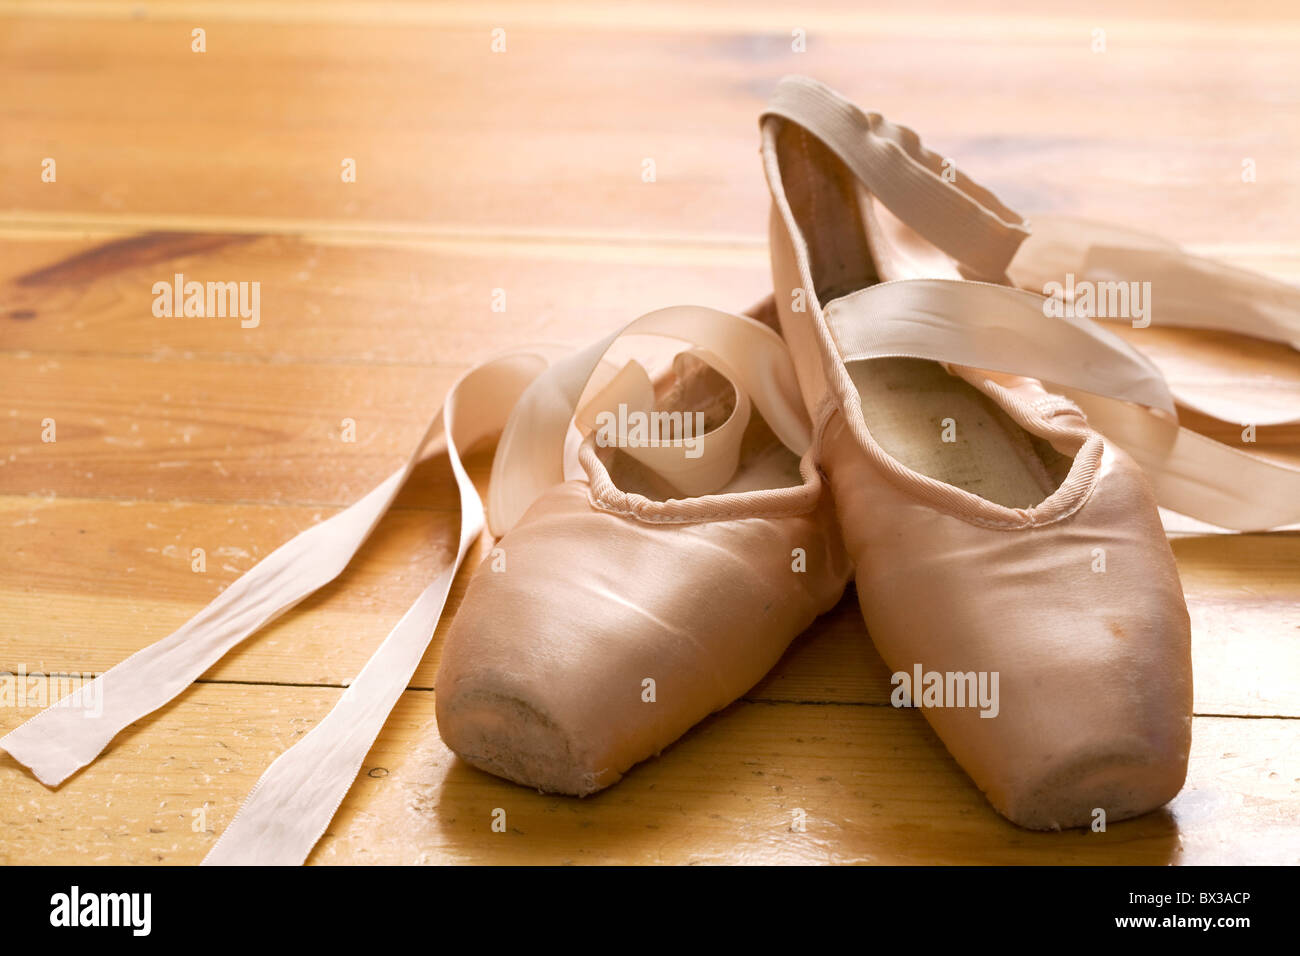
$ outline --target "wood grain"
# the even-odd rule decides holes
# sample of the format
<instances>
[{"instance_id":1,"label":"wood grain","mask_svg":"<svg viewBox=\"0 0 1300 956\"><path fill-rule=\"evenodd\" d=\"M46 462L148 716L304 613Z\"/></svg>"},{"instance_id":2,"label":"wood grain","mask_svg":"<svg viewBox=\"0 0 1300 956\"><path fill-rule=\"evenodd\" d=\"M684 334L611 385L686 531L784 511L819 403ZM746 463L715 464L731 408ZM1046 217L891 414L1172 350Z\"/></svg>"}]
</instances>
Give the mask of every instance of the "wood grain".
<instances>
[{"instance_id":1,"label":"wood grain","mask_svg":"<svg viewBox=\"0 0 1300 956\"><path fill-rule=\"evenodd\" d=\"M99 673L174 630L276 546L323 514L320 510L280 506L10 497L0 499L0 556L0 671ZM1196 713L1300 717L1300 648L1295 610L1300 603L1300 534L1191 536L1173 541L1192 618ZM403 508L387 516L346 573L227 656L205 675L205 680L342 686L351 679L424 587L436 567L449 559L454 540L448 501ZM751 700L886 704L890 694L889 672L872 647L852 592L802 636L769 675L746 696ZM410 686L432 689L448 615ZM475 553L454 586L449 609L453 615L481 551ZM485 484L489 458L484 453L471 460L471 471ZM205 571L193 571L193 548L205 550ZM417 476L446 487L449 477L426 471Z\"/></svg>"},{"instance_id":2,"label":"wood grain","mask_svg":"<svg viewBox=\"0 0 1300 956\"><path fill-rule=\"evenodd\" d=\"M741 703L706 721L659 757L640 766L612 788L586 800L542 795L479 772L457 760L436 737L432 693L409 691L399 703L311 862L316 863L937 863L1300 863L1300 830L1294 821L1294 802L1300 792L1294 724L1285 720L1196 719L1189 784L1169 807L1133 821L1108 824L1106 832L1037 833L1018 829L995 814L916 713L887 707ZM53 794L0 756L5 799L0 804L0 863L37 862L74 858L91 862L194 863L200 860L267 764L315 724L338 696L335 689L201 684L155 717L125 731L103 757ZM0 709L0 730L15 724L23 712ZM507 831L492 832L492 814L504 810ZM795 809L804 810L805 831L794 830Z\"/></svg>"},{"instance_id":3,"label":"wood grain","mask_svg":"<svg viewBox=\"0 0 1300 956\"><path fill-rule=\"evenodd\" d=\"M372 237L355 237L342 244L326 236L185 233L113 234L70 240L60 232L8 237L0 223L0 349L37 353L110 354L168 360L215 359L271 363L309 363L464 367L490 355L526 343L552 341L580 345L669 301L740 311L771 293L767 250L757 242L735 247L693 243L652 246L582 242L432 240L410 239L384 245ZM152 312L154 282L172 282L176 272L196 281L259 281L261 322L245 329L238 318L157 318Z\"/></svg>"},{"instance_id":4,"label":"wood grain","mask_svg":"<svg viewBox=\"0 0 1300 956\"><path fill-rule=\"evenodd\" d=\"M1300 280L1300 184L1293 173L1300 146L1300 8L1280 0L1097 0L1084 11L1053 10L1031 0L827 2L813 10L773 0L600 3L320 2L313 0L0 0L0 631L0 671L97 673L171 631L282 541L359 497L402 461L459 371L490 354L534 340L580 343L651 308L688 301L738 311L767 293L767 196L756 156L758 110L779 75L804 71L910 127L1016 208L1080 214L1136 226L1283 279ZM1300 534L1179 536L1172 541L1192 618L1196 717L1189 783L1169 808L1100 833L1030 834L998 818L916 713L887 708L888 672L871 646L850 591L747 696L603 794L582 801L538 795L460 765L437 739L432 690L444 624L311 862L474 863L1300 863ZM433 457L343 576L237 649L170 705L124 732L102 758L55 792L0 756L0 862L197 863L265 766L321 718L453 544L453 502L443 459ZM1193 383L1288 401L1300 385L1295 354L1210 336L1198 341L1210 369ZM195 280L260 282L262 321L159 319L151 314L152 284L180 272ZM1300 465L1300 428L1260 429L1253 451ZM1220 348L1249 349L1251 375L1219 380L1212 357ZM1236 443L1240 429L1189 414L1187 424ZM0 707L0 733L35 709ZM207 53L190 52L192 27L207 29ZM492 28L507 30L507 53L489 52ZM482 487L490 459L480 451L469 468ZM357 183L340 181L342 158L358 160ZM43 158L57 160L57 182L41 182ZM357 442L341 441L342 419L357 421ZM807 53L790 49L793 29L807 31ZM507 811L507 833L489 828L496 807ZM40 440L45 418L57 423L57 442ZM793 809L806 811L807 832L791 830ZM1106 52L1090 50L1095 28L1106 30ZM1240 179L1245 158L1256 162L1257 182ZM191 570L193 548L205 549L206 570ZM1155 330L1139 347L1171 347Z\"/></svg>"},{"instance_id":5,"label":"wood grain","mask_svg":"<svg viewBox=\"0 0 1300 956\"><path fill-rule=\"evenodd\" d=\"M1105 53L1091 52L1093 22L1043 15L983 18L942 15L914 21L857 14L859 29L814 33L806 54L791 51L790 26L701 31L696 16L662 17L653 29L609 33L583 24L596 8L579 6L547 27L536 13L509 30L506 53L490 52L490 30L499 24L492 9L463 5L441 21L347 23L226 19L213 24L206 54L191 53L188 23L139 19L12 18L0 38L0 106L15 121L0 146L4 206L44 215L141 214L441 224L468 231L662 237L762 237L767 201L756 158L756 115L776 79L789 72L811 72L872 108L928 132L928 141L1020 209L1061 210L1144 226L1187 241L1292 241L1300 189L1290 172L1300 144L1300 125L1284 120L1300 109L1300 82L1292 68L1296 20L1257 24L1240 35L1219 19L1145 28L1133 12L1113 11ZM39 163L47 156L58 162L58 182L42 183ZM358 182L342 183L339 164L348 156L358 162ZM1257 182L1240 181L1244 158L1256 160ZM645 158L656 161L656 182L641 181Z\"/></svg>"}]
</instances>

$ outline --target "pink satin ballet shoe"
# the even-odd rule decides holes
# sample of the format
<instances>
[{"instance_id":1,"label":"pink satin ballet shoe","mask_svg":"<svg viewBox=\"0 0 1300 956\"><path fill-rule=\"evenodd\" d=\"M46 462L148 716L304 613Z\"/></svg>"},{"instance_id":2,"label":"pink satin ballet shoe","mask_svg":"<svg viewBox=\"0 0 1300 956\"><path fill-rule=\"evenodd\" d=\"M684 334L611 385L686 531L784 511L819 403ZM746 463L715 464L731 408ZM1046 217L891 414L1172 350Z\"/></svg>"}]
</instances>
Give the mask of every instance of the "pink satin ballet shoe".
<instances>
[{"instance_id":1,"label":"pink satin ballet shoe","mask_svg":"<svg viewBox=\"0 0 1300 956\"><path fill-rule=\"evenodd\" d=\"M405 463L360 500L281 545L173 634L143 649L97 678L85 695L101 708L90 721L78 706L52 705L0 739L0 747L54 787L97 757L123 729L173 699L229 650L339 574L367 539L435 438L445 443L460 501L459 545L326 716L267 768L203 862L209 865L303 863L326 828L425 652L442 614L457 570L486 525L501 539L472 583L444 652L437 691L438 721L447 743L474 763L534 786L582 794L614 782L626 768L665 747L698 720L731 702L764 674L794 637L841 596L851 570L820 474L808 458L808 423L787 349L773 329L751 318L681 306L647 314L578 353L555 360L552 349L523 349L480 364L457 381ZM486 508L461 463L460 451L500 433ZM677 341L678 355L666 364L663 341ZM623 350L621 368L605 358Z\"/></svg>"},{"instance_id":2,"label":"pink satin ballet shoe","mask_svg":"<svg viewBox=\"0 0 1300 956\"><path fill-rule=\"evenodd\" d=\"M730 704L766 674L796 635L840 598L851 571L820 473L807 456L807 423L792 368L778 335L753 320L697 309L674 310L696 334L707 326L732 338L728 348L685 353L653 381L636 357L578 413L577 452L569 480L546 489L510 528L476 572L445 641L435 689L440 736L461 758L489 772L544 791L584 795L613 784L636 763L658 753L704 717ZM649 449L624 427L644 412L680 417L698 444L693 458L683 444ZM526 402L501 441L507 470L513 436L531 428Z\"/></svg>"},{"instance_id":3,"label":"pink satin ballet shoe","mask_svg":"<svg viewBox=\"0 0 1300 956\"><path fill-rule=\"evenodd\" d=\"M1179 580L1148 481L1129 455L1091 427L1072 396L1101 394L1143 408L1142 414L1173 416L1173 401L1154 365L1093 322L1045 318L1042 297L1005 287L1007 266L1026 233L1017 215L921 145L915 133L857 109L818 83L793 77L783 82L762 120L762 157L774 200L772 248L776 306L812 419L812 455L828 476L870 634L895 678L895 704L917 706L998 812L1024 827L1051 829L1130 817L1163 805L1183 786L1190 742L1192 692L1188 616Z\"/></svg>"}]
</instances>

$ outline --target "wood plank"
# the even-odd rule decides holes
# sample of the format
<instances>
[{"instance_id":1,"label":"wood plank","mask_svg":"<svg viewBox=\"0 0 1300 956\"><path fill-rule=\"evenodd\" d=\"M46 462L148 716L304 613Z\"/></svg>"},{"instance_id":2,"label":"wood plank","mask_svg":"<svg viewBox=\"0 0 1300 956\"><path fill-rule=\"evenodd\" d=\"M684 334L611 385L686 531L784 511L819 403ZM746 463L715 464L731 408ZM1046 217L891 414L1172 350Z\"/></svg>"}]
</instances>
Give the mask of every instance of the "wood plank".
<instances>
[{"instance_id":1,"label":"wood plank","mask_svg":"<svg viewBox=\"0 0 1300 956\"><path fill-rule=\"evenodd\" d=\"M5 382L0 420L0 446L9 450L0 464L0 493L163 500L171 499L346 506L399 467L421 436L459 370L445 367L231 363L193 359L185 362L77 355L52 357L29 353L0 353L0 382ZM1294 463L1300 462L1300 426L1261 429L1251 450ZM439 481L418 484L445 506L450 488ZM1240 440L1240 430L1224 425L1216 437L1226 441ZM345 419L356 423L356 441L342 441ZM47 420L54 420L56 442L43 441Z\"/></svg>"},{"instance_id":2,"label":"wood plank","mask_svg":"<svg viewBox=\"0 0 1300 956\"><path fill-rule=\"evenodd\" d=\"M1171 542L1178 565L1192 623L1195 697L1197 713L1297 716L1295 690L1300 666L1300 534L1291 532L1259 535L1215 535L1180 538Z\"/></svg>"},{"instance_id":3,"label":"wood plank","mask_svg":"<svg viewBox=\"0 0 1300 956\"><path fill-rule=\"evenodd\" d=\"M310 237L241 233L122 233L104 224L91 237L69 237L57 230L32 233L0 225L0 348L19 351L255 360L463 366L510 344L549 340L580 345L643 313L670 304L695 303L733 311L744 310L770 293L768 254L762 243L613 243L359 235L348 240L322 233ZM1196 355L1217 384L1240 390L1300 391L1300 360L1286 347L1237 336L1158 329L1130 330L1118 323L1114 330L1153 355L1172 350ZM258 282L261 308L258 326L246 329L238 318L158 318L152 313L154 282L171 282L178 272L195 281ZM1300 248L1291 257L1236 249L1234 263L1300 279ZM1214 373L1216 355L1224 348L1250 358L1251 381L1228 381ZM1186 384L1206 386L1208 380L1196 377Z\"/></svg>"},{"instance_id":4,"label":"wood plank","mask_svg":"<svg viewBox=\"0 0 1300 956\"><path fill-rule=\"evenodd\" d=\"M175 629L287 537L309 526L319 514L315 510L245 505L217 506L178 502L160 503L0 497L0 634L0 670L54 673L100 673ZM337 580L276 621L213 667L203 679L340 686L351 680L425 586L433 568L449 559L455 539L449 511L400 509L385 518L348 570ZM854 596L850 593L834 611L817 621L751 694L757 700L888 701L888 672L868 642ZM447 614L412 682L412 687L432 689L445 634L483 551L476 549L453 587ZM486 481L488 457L480 454L468 463L480 486ZM204 547L208 564L203 574L192 571L192 548Z\"/></svg>"},{"instance_id":5,"label":"wood plank","mask_svg":"<svg viewBox=\"0 0 1300 956\"><path fill-rule=\"evenodd\" d=\"M11 352L0 356L0 381L5 382L5 413L0 418L0 446L9 450L0 472L0 492L45 495L87 495L132 499L175 499L344 506L360 498L406 460L458 372L448 368L345 366L122 359L81 355L57 358ZM412 489L426 488L450 501L445 482L419 482ZM355 442L342 441L345 418L355 422ZM42 441L45 420L54 419L56 441Z\"/></svg>"},{"instance_id":6,"label":"wood plank","mask_svg":"<svg viewBox=\"0 0 1300 956\"><path fill-rule=\"evenodd\" d=\"M447 25L485 22L482 6L463 0L376 0L360 8L343 0L44 0L38 6L25 0L2 0L0 15L114 19L191 20L200 15L220 21L305 22L347 24L370 22ZM918 0L902 15L888 5L854 0L828 0L802 13L799 21L822 30L841 29L855 36L929 30L932 20L942 19L940 33L957 33L975 23L997 23L1008 20L1025 21L1038 30L1066 30L1083 20L1057 14L1045 15L1043 5L1032 0L970 0L956 13L946 0ZM523 0L501 0L490 7L498 21L555 27L571 25L619 30L732 31L738 26L734 10L729 3L702 4L685 0L628 0L613 7L598 0L557 0L541 7ZM1189 22L1211 20L1231 35L1276 36L1260 28L1284 26L1299 18L1296 9L1284 0L1244 0L1233 8L1232 20L1225 20L1219 0L1148 0L1135 6L1130 0L1095 0L1088 9L1093 18L1119 19L1152 30L1157 24L1179 37L1178 27ZM790 22L789 5L781 0L746 0L744 25L753 29L775 30Z\"/></svg>"},{"instance_id":7,"label":"wood plank","mask_svg":"<svg viewBox=\"0 0 1300 956\"><path fill-rule=\"evenodd\" d=\"M489 51L490 15L475 12L474 24L330 24L231 21L213 25L208 53L191 54L187 23L12 18L0 42L0 107L13 118L11 134L0 143L0 178L7 186L3 207L39 215L150 214L445 224L459 229L643 236L762 237L768 201L756 159L755 118L775 79L788 72L811 72L872 108L921 130L931 143L1019 208L1068 211L1143 226L1189 241L1290 240L1300 197L1288 172L1300 142L1300 83L1290 68L1295 25L1265 23L1234 43L1222 22L1195 21L1178 31L1111 26L1106 54L1090 52L1092 21L994 18L975 30L969 20L934 18L871 43L871 78L862 77L863 36L818 33L806 54L792 52L788 28L774 33L681 31L585 34L580 23L550 29L534 20L511 30L507 54ZM50 155L60 164L57 183L40 182L40 162ZM359 161L358 182L339 181L343 157ZM1257 162L1257 182L1240 181L1244 158ZM657 182L641 182L642 161L656 160Z\"/></svg>"},{"instance_id":8,"label":"wood plank","mask_svg":"<svg viewBox=\"0 0 1300 956\"><path fill-rule=\"evenodd\" d=\"M1296 725L1292 720L1197 718L1189 783L1170 807L1134 821L1110 824L1106 832L1035 833L1018 829L993 812L916 713L884 707L740 704L709 720L610 790L582 801L538 794L461 765L437 738L431 693L408 691L398 705L311 863L1110 863L1300 863ZM186 864L199 861L268 763L318 721L338 695L333 690L211 684L125 733L102 758L54 793L40 785L6 756L0 759L0 863L104 862ZM0 709L0 731L15 725L29 711ZM491 832L492 813L505 810L507 832ZM806 814L806 832L791 828L796 807Z\"/></svg>"},{"instance_id":9,"label":"wood plank","mask_svg":"<svg viewBox=\"0 0 1300 956\"><path fill-rule=\"evenodd\" d=\"M238 359L243 361L439 365L461 368L497 352L535 342L567 342L579 347L653 309L685 302L741 311L770 293L768 256L764 246L644 245L404 239L402 245L342 245L287 236L163 233L66 238L53 234L7 237L0 230L0 349L40 352L146 355L155 359ZM260 320L255 328L244 328L239 318L157 318L152 311L154 282L171 283L176 272L198 282L259 282Z\"/></svg>"},{"instance_id":10,"label":"wood plank","mask_svg":"<svg viewBox=\"0 0 1300 956\"><path fill-rule=\"evenodd\" d=\"M100 673L175 629L265 555L322 513L304 508L0 497L0 656L0 670L57 673ZM1173 542L1192 618L1197 713L1300 717L1300 658L1295 610L1300 604L1300 534L1188 537ZM448 510L405 508L390 515L341 578L246 642L205 674L205 680L342 685L351 679L424 587L434 567L449 559L455 535ZM889 671L872 648L851 588L843 601L808 630L746 699L752 700L887 704L890 692ZM433 688L442 642L481 550L455 582L447 616L412 681L413 688ZM488 456L471 459L471 471L482 484L487 479ZM194 573L191 556L194 546L206 550L207 571Z\"/></svg>"}]
</instances>

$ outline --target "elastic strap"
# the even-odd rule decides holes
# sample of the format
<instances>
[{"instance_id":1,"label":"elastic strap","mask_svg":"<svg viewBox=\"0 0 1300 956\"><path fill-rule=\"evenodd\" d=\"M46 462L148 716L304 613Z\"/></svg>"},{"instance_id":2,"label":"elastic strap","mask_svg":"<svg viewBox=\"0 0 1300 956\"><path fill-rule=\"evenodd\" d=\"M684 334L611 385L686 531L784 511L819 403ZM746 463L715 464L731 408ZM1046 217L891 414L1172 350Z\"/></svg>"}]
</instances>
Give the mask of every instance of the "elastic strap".
<instances>
[{"instance_id":1,"label":"elastic strap","mask_svg":"<svg viewBox=\"0 0 1300 956\"><path fill-rule=\"evenodd\" d=\"M877 113L865 113L827 87L805 76L788 76L779 83L759 122L772 115L800 126L823 142L889 210L933 245L964 266L973 278L996 281L1005 276L1008 265L1029 232L1020 216L959 170L945 167L943 158L923 147L919 136L911 129L890 123Z\"/></svg>"}]
</instances>

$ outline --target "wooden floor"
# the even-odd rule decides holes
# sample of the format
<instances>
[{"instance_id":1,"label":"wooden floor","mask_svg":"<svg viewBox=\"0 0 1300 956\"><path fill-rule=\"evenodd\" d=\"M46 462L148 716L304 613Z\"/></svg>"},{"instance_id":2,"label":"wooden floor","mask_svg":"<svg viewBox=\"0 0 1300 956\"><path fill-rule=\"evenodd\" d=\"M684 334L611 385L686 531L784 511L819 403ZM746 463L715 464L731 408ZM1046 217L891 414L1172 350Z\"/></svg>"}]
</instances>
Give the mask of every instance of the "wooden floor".
<instances>
[{"instance_id":1,"label":"wooden floor","mask_svg":"<svg viewBox=\"0 0 1300 956\"><path fill-rule=\"evenodd\" d=\"M652 307L688 302L740 310L766 293L766 195L757 158L757 111L778 76L809 72L922 135L1018 209L1074 212L1154 230L1231 261L1300 282L1300 7L1249 0L1095 0L1083 16L1049 13L1035 0L817 4L735 3L380 3L0 1L0 669L42 674L100 672L173 630L279 543L356 498L399 463L460 369L511 344L545 339L580 344ZM461 765L437 738L433 698L440 632L311 862L461 862L1300 863L1300 535L1179 534L1173 541L1193 618L1197 716L1188 786L1167 809L1099 832L1022 832L994 814L917 713L888 707L888 672L871 647L850 593L757 688L609 791L583 801L539 795ZM436 463L424 469L345 575L231 654L172 704L123 733L101 759L55 792L0 757L0 863L197 863L267 764L322 717L454 544L448 477ZM261 320L154 318L151 286L180 272L193 279L261 282ZM1260 430L1260 449L1300 464L1300 428ZM1286 354L1267 387L1300 393L1300 358ZM35 711L0 707L0 733ZM357 442L339 441L343 419L356 420ZM206 550L206 573L191 571L192 548ZM508 832L492 832L493 809L507 811ZM1242 183L1242 160L1254 159L1258 181ZM205 29L206 53L191 51L193 29ZM493 29L504 28L506 52L491 52ZM791 51L793 30L806 31L806 53ZM57 442L41 441L44 419L55 420ZM43 159L55 159L56 181L41 181ZM341 181L344 160L356 160L356 182Z\"/></svg>"}]
</instances>

